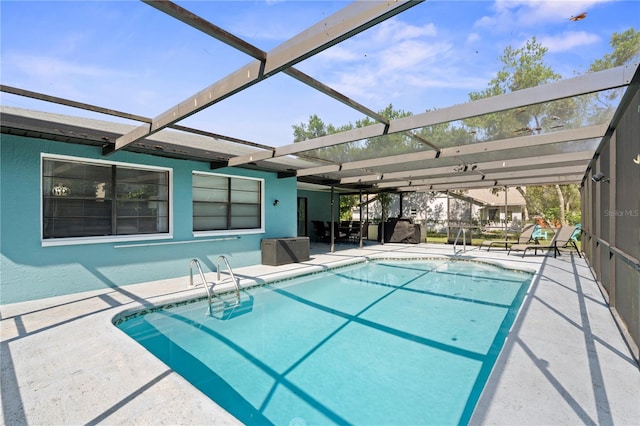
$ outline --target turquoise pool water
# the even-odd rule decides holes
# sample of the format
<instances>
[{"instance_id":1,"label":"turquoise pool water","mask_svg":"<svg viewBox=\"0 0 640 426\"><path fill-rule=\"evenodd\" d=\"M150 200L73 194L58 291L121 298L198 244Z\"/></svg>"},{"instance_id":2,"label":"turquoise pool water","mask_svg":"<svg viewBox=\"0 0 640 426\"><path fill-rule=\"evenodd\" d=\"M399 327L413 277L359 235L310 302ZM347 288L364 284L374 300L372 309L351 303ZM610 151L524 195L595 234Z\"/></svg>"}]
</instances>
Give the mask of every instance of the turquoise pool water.
<instances>
[{"instance_id":1,"label":"turquoise pool water","mask_svg":"<svg viewBox=\"0 0 640 426\"><path fill-rule=\"evenodd\" d=\"M368 262L243 291L241 305L233 310L217 310L216 317L207 316L206 301L182 304L117 321L117 326L245 424L305 425L320 424L386 425L448 424L467 423L527 291L532 275L475 262L421 260Z\"/></svg>"}]
</instances>

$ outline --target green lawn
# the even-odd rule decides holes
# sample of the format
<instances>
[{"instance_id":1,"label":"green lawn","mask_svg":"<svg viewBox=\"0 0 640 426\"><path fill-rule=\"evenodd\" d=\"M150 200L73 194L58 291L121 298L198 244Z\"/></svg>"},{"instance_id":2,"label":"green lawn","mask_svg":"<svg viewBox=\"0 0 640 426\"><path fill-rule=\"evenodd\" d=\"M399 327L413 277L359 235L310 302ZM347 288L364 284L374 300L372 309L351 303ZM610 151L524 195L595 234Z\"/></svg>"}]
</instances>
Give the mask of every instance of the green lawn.
<instances>
[{"instance_id":1,"label":"green lawn","mask_svg":"<svg viewBox=\"0 0 640 426\"><path fill-rule=\"evenodd\" d=\"M471 246L479 246L483 241L492 240L504 240L504 234L491 233L489 234L484 234L476 238L472 238ZM447 236L444 234L431 234L427 236L427 243L436 243L447 244ZM517 240L518 235L509 234L509 240ZM550 232L548 236L548 242L553 236L553 232ZM578 241L577 244L579 249L581 250L581 241Z\"/></svg>"}]
</instances>

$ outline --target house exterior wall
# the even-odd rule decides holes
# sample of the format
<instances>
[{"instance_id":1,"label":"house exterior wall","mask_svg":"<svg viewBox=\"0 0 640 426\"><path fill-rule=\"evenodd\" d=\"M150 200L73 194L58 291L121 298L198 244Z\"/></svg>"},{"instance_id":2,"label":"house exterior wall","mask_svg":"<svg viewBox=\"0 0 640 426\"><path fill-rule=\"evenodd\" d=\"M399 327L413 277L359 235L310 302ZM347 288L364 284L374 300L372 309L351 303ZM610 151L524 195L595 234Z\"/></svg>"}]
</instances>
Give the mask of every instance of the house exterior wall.
<instances>
[{"instance_id":1,"label":"house exterior wall","mask_svg":"<svg viewBox=\"0 0 640 426\"><path fill-rule=\"evenodd\" d=\"M104 288L118 288L135 283L187 276L189 272L189 261L193 258L199 259L205 272L214 270L218 255L226 255L232 268L261 263L260 243L263 238L296 237L296 178L277 179L277 174L230 168L210 171L208 162L186 161L127 152L117 152L106 158L101 156L101 148L2 134L0 140L0 302L4 304ZM172 201L171 212L173 233L172 238L148 241L95 243L43 247L41 236L41 153L70 156L168 168L172 169ZM210 172L264 179L264 233L235 235L231 230L226 237L239 237L234 239L220 240L226 236L194 237L192 227L192 171ZM279 199L279 204L274 206L274 199Z\"/></svg>"},{"instance_id":2,"label":"house exterior wall","mask_svg":"<svg viewBox=\"0 0 640 426\"><path fill-rule=\"evenodd\" d=\"M466 224L470 222L487 230L494 229L499 230L504 229L504 205L488 206L482 206L452 197L448 203L446 193L438 193L432 194L424 192L420 193L404 193L402 205L404 211L400 215L400 201L398 196L392 196L389 204L388 213L390 217L402 216L412 217L415 223L419 223L427 228L429 232L447 232L448 221L449 215L451 221L461 221ZM522 205L509 205L507 227L519 227L522 221ZM369 219L377 223L381 216L381 204L377 200L369 204ZM489 209L495 209L498 214L494 221L489 219ZM359 208L353 208L353 220L360 220ZM363 212L364 221L368 216L364 207ZM447 211L451 206L451 214Z\"/></svg>"},{"instance_id":3,"label":"house exterior wall","mask_svg":"<svg viewBox=\"0 0 640 426\"><path fill-rule=\"evenodd\" d=\"M325 191L320 191L298 190L298 197L302 197L307 198L307 225L308 235L313 242L316 238L311 221L320 221L331 222L331 192ZM334 193L334 221L339 221L339 197L338 193Z\"/></svg>"},{"instance_id":4,"label":"house exterior wall","mask_svg":"<svg viewBox=\"0 0 640 426\"><path fill-rule=\"evenodd\" d=\"M331 221L331 193L327 191L318 191L298 190L298 197L305 197L308 201L308 211L309 221L314 220ZM339 197L338 193L334 193L334 220L339 220Z\"/></svg>"}]
</instances>

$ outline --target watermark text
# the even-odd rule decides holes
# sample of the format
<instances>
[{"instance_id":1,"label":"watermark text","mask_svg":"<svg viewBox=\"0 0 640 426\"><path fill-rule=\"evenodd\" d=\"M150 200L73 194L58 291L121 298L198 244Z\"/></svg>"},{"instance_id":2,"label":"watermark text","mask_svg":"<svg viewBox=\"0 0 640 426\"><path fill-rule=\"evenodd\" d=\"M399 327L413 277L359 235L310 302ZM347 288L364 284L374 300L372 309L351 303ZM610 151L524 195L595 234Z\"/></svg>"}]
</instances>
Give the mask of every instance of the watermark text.
<instances>
[{"instance_id":1,"label":"watermark text","mask_svg":"<svg viewBox=\"0 0 640 426\"><path fill-rule=\"evenodd\" d=\"M640 215L640 210L636 209L626 210L609 210L605 209L603 214L607 217L639 217Z\"/></svg>"}]
</instances>

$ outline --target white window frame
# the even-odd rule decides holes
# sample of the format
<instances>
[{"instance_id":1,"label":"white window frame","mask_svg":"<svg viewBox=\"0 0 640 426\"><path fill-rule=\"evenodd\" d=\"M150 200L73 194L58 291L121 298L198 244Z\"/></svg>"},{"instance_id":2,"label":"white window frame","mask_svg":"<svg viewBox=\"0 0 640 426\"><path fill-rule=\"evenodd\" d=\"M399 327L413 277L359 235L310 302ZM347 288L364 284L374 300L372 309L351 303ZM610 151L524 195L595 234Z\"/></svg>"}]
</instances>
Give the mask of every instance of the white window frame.
<instances>
[{"instance_id":1,"label":"white window frame","mask_svg":"<svg viewBox=\"0 0 640 426\"><path fill-rule=\"evenodd\" d=\"M235 179L240 179L251 180L260 182L260 228L244 229L230 229L222 230L200 231L192 231L195 238L203 237L218 236L244 235L255 234L261 234L265 233L265 180L261 178L248 177L229 174L216 173L197 171L193 170L192 173L192 181L191 188L193 189L193 175L225 177ZM191 214L192 222L192 230L193 228L193 209ZM192 199L192 207L193 205L193 197Z\"/></svg>"},{"instance_id":2,"label":"white window frame","mask_svg":"<svg viewBox=\"0 0 640 426\"><path fill-rule=\"evenodd\" d=\"M40 164L40 189L39 193L40 205L40 235L42 247L73 245L93 244L117 242L119 243L133 241L164 240L173 239L173 220L174 216L173 201L173 169L165 167L144 165L135 163L120 162L89 158L55 154L41 153ZM148 234L120 235L79 237L57 238L45 239L43 231L44 221L43 182L44 160L61 160L103 165L116 166L154 171L168 172L168 213L169 215L168 232L164 233Z\"/></svg>"}]
</instances>

